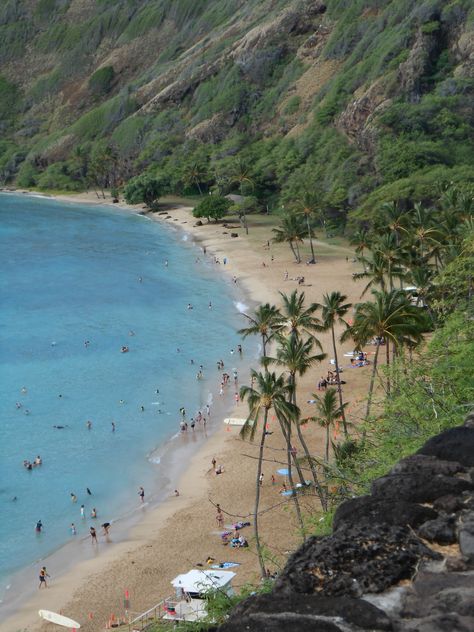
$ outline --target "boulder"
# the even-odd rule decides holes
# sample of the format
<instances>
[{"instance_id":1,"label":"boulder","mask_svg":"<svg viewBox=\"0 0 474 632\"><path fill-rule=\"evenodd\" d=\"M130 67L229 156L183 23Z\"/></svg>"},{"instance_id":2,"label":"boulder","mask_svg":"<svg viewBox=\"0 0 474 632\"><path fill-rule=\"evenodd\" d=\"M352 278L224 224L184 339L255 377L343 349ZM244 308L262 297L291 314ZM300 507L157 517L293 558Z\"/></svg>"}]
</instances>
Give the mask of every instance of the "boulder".
<instances>
[{"instance_id":1,"label":"boulder","mask_svg":"<svg viewBox=\"0 0 474 632\"><path fill-rule=\"evenodd\" d=\"M435 456L422 454L414 454L400 460L390 471L389 474L405 474L423 472L434 474L442 474L450 476L460 472L465 472L466 468L459 463L454 461L449 461L440 459Z\"/></svg>"},{"instance_id":2,"label":"boulder","mask_svg":"<svg viewBox=\"0 0 474 632\"><path fill-rule=\"evenodd\" d=\"M418 450L418 454L430 455L448 461L456 461L467 467L474 467L474 428L467 426L459 426L447 430L436 436L428 440L423 447Z\"/></svg>"},{"instance_id":3,"label":"boulder","mask_svg":"<svg viewBox=\"0 0 474 632\"><path fill-rule=\"evenodd\" d=\"M433 506L435 510L439 511L443 511L447 513L455 513L463 508L464 504L462 497L449 494L445 496L442 496L434 501Z\"/></svg>"},{"instance_id":4,"label":"boulder","mask_svg":"<svg viewBox=\"0 0 474 632\"><path fill-rule=\"evenodd\" d=\"M371 523L384 523L392 525L409 525L414 528L426 521L435 519L438 515L433 509L403 500L396 499L392 500L381 499L370 496L363 496L348 500L341 504L336 511L333 523L333 527L335 531L342 525L353 525L365 521Z\"/></svg>"},{"instance_id":5,"label":"boulder","mask_svg":"<svg viewBox=\"0 0 474 632\"><path fill-rule=\"evenodd\" d=\"M346 624L353 625L363 630L391 631L392 627L390 618L381 610L368 602L348 597L322 597L310 595L296 594L275 599L271 593L253 596L236 606L232 613L232 618L241 621L241 630L253 629L246 627L250 622L254 623L259 622L261 632L278 628L272 627L278 620L282 625L286 616L289 628L281 626L280 630L293 630L298 620L303 621L312 621L314 627L306 629L320 630L321 618L331 619L331 623L336 624L342 621ZM220 632L228 632L238 628L225 625L220 628ZM288 618L290 613L294 615L292 619Z\"/></svg>"},{"instance_id":6,"label":"boulder","mask_svg":"<svg viewBox=\"0 0 474 632\"><path fill-rule=\"evenodd\" d=\"M459 529L459 544L461 552L471 563L474 562L474 512L470 511L462 514L461 517L461 525Z\"/></svg>"},{"instance_id":7,"label":"boulder","mask_svg":"<svg viewBox=\"0 0 474 632\"><path fill-rule=\"evenodd\" d=\"M231 234L230 232L230 237L233 238L237 238L239 236L238 233L232 232Z\"/></svg>"},{"instance_id":8,"label":"boulder","mask_svg":"<svg viewBox=\"0 0 474 632\"><path fill-rule=\"evenodd\" d=\"M457 541L456 524L457 521L455 516L449 515L443 515L433 520L430 520L422 524L417 530L418 535L431 542L435 542L444 545L452 544Z\"/></svg>"},{"instance_id":9,"label":"boulder","mask_svg":"<svg viewBox=\"0 0 474 632\"><path fill-rule=\"evenodd\" d=\"M372 495L378 497L395 499L423 503L431 502L442 496L449 494L458 495L465 491L474 489L474 485L472 482L450 476L446 476L441 474L433 475L426 472L417 472L419 473L389 475L376 479L372 482L371 489Z\"/></svg>"},{"instance_id":10,"label":"boulder","mask_svg":"<svg viewBox=\"0 0 474 632\"><path fill-rule=\"evenodd\" d=\"M335 595L360 596L367 592L378 593L396 584L403 579L411 578L422 559L441 559L441 556L428 548L415 536L410 528L383 524L362 524L340 528L330 536L309 538L301 548L293 554L275 584L274 593L286 595L297 593L315 593L328 596Z\"/></svg>"}]
</instances>

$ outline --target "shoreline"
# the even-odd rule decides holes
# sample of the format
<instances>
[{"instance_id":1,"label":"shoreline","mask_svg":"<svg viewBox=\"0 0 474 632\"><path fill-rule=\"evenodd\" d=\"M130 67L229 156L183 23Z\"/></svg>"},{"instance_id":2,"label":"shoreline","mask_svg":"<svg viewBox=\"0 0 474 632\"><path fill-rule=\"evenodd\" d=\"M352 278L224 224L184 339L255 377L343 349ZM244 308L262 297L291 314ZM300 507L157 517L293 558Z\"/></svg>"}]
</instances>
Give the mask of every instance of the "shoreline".
<instances>
[{"instance_id":1,"label":"shoreline","mask_svg":"<svg viewBox=\"0 0 474 632\"><path fill-rule=\"evenodd\" d=\"M229 519L251 515L254 484L254 461L247 461L255 451L254 445L238 440L238 429L226 428L218 419L214 435L205 442L188 463L178 483L180 498L167 498L132 528L127 539L111 547L98 558L83 561L65 574L47 591L38 592L10 619L0 626L0 631L48 629L37 619L37 607L47 607L78 619L86 632L102 630L109 612L121 612L124 587L130 590L133 612L142 612L173 592L169 582L174 576L191 568L198 562L203 563L209 554L219 561L230 560L243 564L237 569L236 587L248 581L259 582L256 557L252 550L224 550L216 533L213 509L209 502L220 502L229 515ZM227 260L225 266L221 263L218 268L229 279L236 275L238 286L252 302L278 302L278 291L304 290L311 300L320 300L323 292L330 291L340 278L344 280L347 294L354 294L347 248L316 242L324 254L317 266L297 266L290 259L286 246L272 246L271 251L261 247L269 237L267 229L251 230L249 238L231 239L223 224L206 224L197 228L187 206L170 211L171 221L156 212L142 213L154 221L186 231L194 242L207 249L208 254ZM273 533L271 549L273 570L283 563L288 550L297 545L296 526L291 514L282 507L277 516L278 532L275 532L275 516L269 512L261 521L263 529ZM143 209L100 200L90 195L52 196L57 201L104 206L138 213ZM315 388L315 375L325 371L316 367L301 383L302 414L311 414L311 408L303 403ZM225 463L225 476L210 477L209 470L213 456ZM262 490L263 502L270 507L275 503L276 489L267 484ZM269 440L269 449L273 451L275 464L279 463L282 448L275 433ZM321 429L308 428L313 449L318 450L323 437ZM301 289L293 278L293 270L306 275L307 282ZM236 416L247 416L240 403L232 414ZM349 376L360 382L364 372L358 371ZM331 354L327 335L323 347ZM291 272L288 282L283 281L286 271ZM267 480L271 477L267 466ZM252 537L249 529L245 535Z\"/></svg>"},{"instance_id":2,"label":"shoreline","mask_svg":"<svg viewBox=\"0 0 474 632\"><path fill-rule=\"evenodd\" d=\"M0 625L0 630L12 630L12 626L20 625L19 621L25 619L21 626L28 630L37 628L41 623L36 615L36 583L32 583L32 589L21 591L13 601L8 602L8 596L33 577L36 582L37 567L44 563L50 567L61 567L61 571L55 574L57 581L78 587L84 582L90 572L98 572L118 555L122 555L124 547L142 545L143 531L148 531L148 522L155 526L167 520L176 510L176 505L183 509L194 500L194 489L190 495L185 480L194 469L189 461L199 460L203 453L208 451L210 445L215 447L214 452L219 452L222 447L222 439L216 442L216 436L221 428L223 417L234 415L235 406L228 396L223 402L212 389L212 382L207 380L203 387L213 398L211 421L205 430L201 428L191 435L184 437L187 443L179 445L181 437L177 432L142 456L149 461L156 455L160 460L155 469L153 477L159 485L151 490L152 500L148 501L145 509L139 506L128 508L126 512L112 519L113 534L110 547L97 558L91 549L88 535L76 541L67 541L43 558L34 561L13 573L9 578L10 582L2 597L0 607L4 620ZM38 197L61 202L98 206L144 216L169 228L185 230L183 226L170 225L151 215L143 212L141 206L132 206L121 203L116 205L106 199L89 199L89 195L69 196L38 194L23 190L1 190L4 194ZM245 292L239 289L238 293L234 291L234 305L241 301L252 302ZM174 487L187 492L184 500L171 495ZM188 231L189 238L188 245L198 247L200 242ZM63 603L63 595L56 601L58 610ZM243 368L245 372L249 369L250 359ZM33 616L27 615L26 609L32 610ZM31 607L25 606L25 602L31 603Z\"/></svg>"}]
</instances>

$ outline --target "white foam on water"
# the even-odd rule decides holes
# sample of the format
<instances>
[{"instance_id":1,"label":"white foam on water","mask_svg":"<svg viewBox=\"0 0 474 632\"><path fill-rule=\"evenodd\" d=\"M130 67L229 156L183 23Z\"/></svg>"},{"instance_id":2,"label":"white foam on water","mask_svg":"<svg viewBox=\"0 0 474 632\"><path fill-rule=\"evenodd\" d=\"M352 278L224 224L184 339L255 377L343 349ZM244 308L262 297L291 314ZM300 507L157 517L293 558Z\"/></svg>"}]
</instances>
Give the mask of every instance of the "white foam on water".
<instances>
[{"instance_id":1,"label":"white foam on water","mask_svg":"<svg viewBox=\"0 0 474 632\"><path fill-rule=\"evenodd\" d=\"M189 235L186 233L185 232L182 236L181 240L186 242L187 241L189 240Z\"/></svg>"},{"instance_id":2,"label":"white foam on water","mask_svg":"<svg viewBox=\"0 0 474 632\"><path fill-rule=\"evenodd\" d=\"M238 301L237 301L233 303L237 309L240 313L244 313L250 308L245 303Z\"/></svg>"}]
</instances>

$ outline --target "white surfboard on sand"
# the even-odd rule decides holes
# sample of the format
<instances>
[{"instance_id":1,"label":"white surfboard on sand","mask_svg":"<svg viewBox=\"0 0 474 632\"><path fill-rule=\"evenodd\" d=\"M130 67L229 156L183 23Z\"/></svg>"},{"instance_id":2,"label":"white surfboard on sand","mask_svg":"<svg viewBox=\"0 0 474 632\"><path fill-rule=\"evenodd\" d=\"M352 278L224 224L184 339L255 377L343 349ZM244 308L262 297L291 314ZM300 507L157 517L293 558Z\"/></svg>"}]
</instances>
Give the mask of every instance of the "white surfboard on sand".
<instances>
[{"instance_id":1,"label":"white surfboard on sand","mask_svg":"<svg viewBox=\"0 0 474 632\"><path fill-rule=\"evenodd\" d=\"M78 629L81 627L79 623L69 618L59 614L53 612L48 610L40 609L38 612L39 616L45 620L67 628L74 629Z\"/></svg>"},{"instance_id":2,"label":"white surfboard on sand","mask_svg":"<svg viewBox=\"0 0 474 632\"><path fill-rule=\"evenodd\" d=\"M246 419L244 418L224 418L223 423L227 425L238 426L242 426L246 423ZM253 425L253 420L249 420L249 425Z\"/></svg>"}]
</instances>

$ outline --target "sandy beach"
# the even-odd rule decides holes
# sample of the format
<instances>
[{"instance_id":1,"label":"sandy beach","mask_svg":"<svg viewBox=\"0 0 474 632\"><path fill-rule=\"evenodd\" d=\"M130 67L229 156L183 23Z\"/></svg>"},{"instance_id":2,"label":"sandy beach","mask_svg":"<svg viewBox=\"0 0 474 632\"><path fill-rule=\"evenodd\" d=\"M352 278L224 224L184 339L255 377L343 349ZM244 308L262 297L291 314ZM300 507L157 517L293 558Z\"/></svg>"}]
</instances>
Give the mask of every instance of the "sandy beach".
<instances>
[{"instance_id":1,"label":"sandy beach","mask_svg":"<svg viewBox=\"0 0 474 632\"><path fill-rule=\"evenodd\" d=\"M224 426L221 419L213 419L216 430L191 458L183 475L175 484L180 493L179 497L170 496L155 509L143 512L143 518L130 531L126 540L116 543L100 543L97 555L83 561L67 572L48 566L51 582L48 590L37 591L12 617L0 624L0 632L49 630L48 624L42 624L37 614L39 607L62 613L78 621L86 632L103 630L111 615L122 617L125 591L129 591L131 612L139 614L173 593L170 580L177 575L205 562L209 555L219 561L240 562L234 584L237 588L248 581L259 582L257 559L252 544L252 527L243 530L252 545L247 549L232 549L221 544L215 517L215 503L220 503L226 515L226 525L238 520L251 520L255 487L256 447L239 439L238 429ZM226 273L230 284L235 281L250 301L279 303L279 292L290 293L297 288L304 291L308 301L320 301L324 293L339 289L352 302L359 301L363 283L353 283L352 274L356 268L352 262L353 252L345 246L315 241L317 265L296 264L287 245L265 245L272 237L269 218L265 216L249 217L250 232L248 237L238 223L197 225L189 207L171 208L168 215L149 213L148 217L185 231L207 251L205 256L220 259L215 265L216 274ZM283 481L275 472L284 465L287 456L278 432L268 437L261 508L269 510L262 514L261 525L262 537L272 557L267 566L273 571L284 565L287 556L300 542L290 500L283 501L277 490ZM308 372L298 383L298 395L303 417L312 414L310 400L320 376L326 374L332 354L329 334L320 334L319 338L328 359ZM344 393L351 421L359 419L370 367L344 372L346 383ZM303 431L312 450L321 454L323 447L323 430L314 424L309 424ZM86 204L110 204L110 200L101 200L93 193L56 198ZM316 498L307 496L303 508L307 514L318 510ZM226 469L220 477L213 474L211 462L214 457ZM246 405L239 403L231 415L237 417L246 417ZM350 350L350 343L340 349L340 366L347 367L341 352ZM29 581L35 586L37 582L37 569L33 570ZM139 213L142 207L119 206ZM309 257L306 243L303 249L303 261ZM277 485L271 485L271 474L277 475ZM302 286L294 279L304 275L305 281ZM230 232L238 232L239 238L231 238Z\"/></svg>"}]
</instances>

